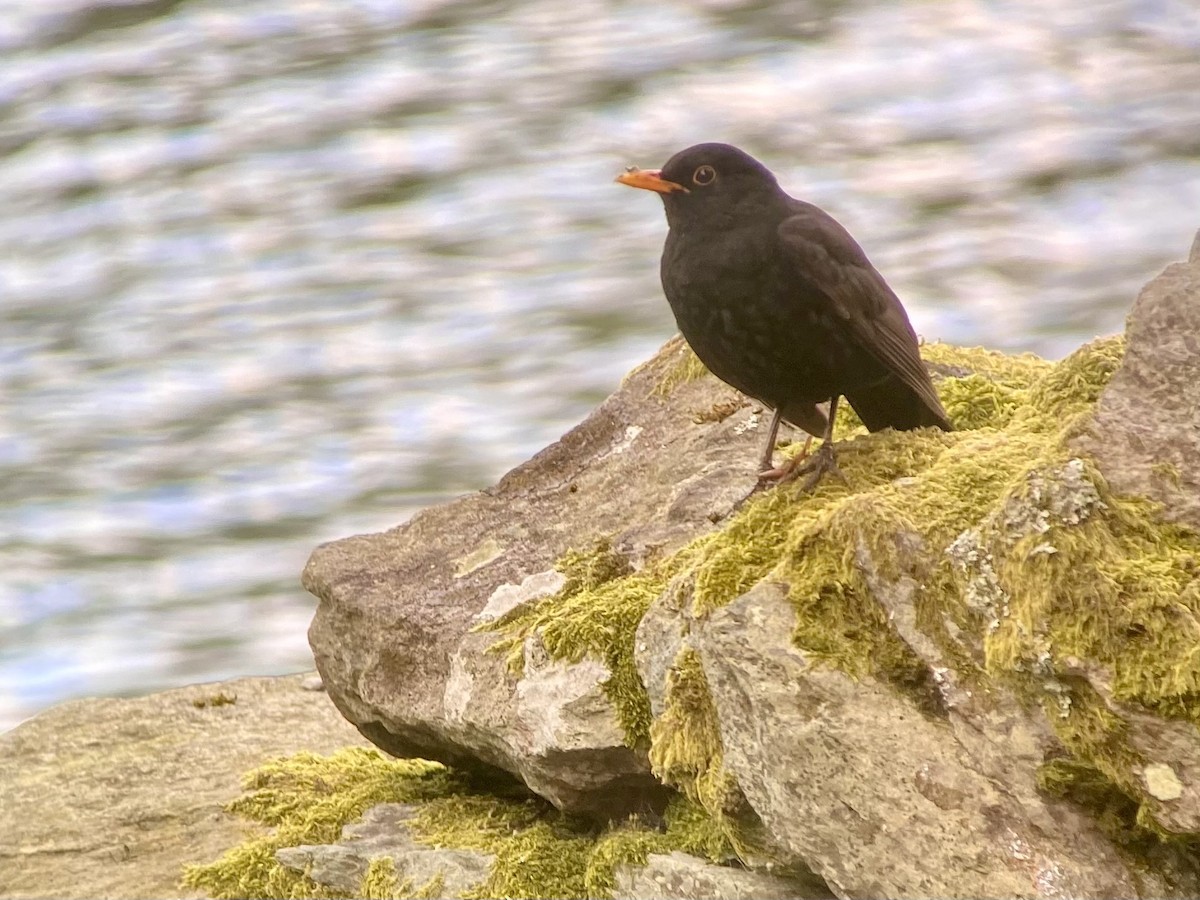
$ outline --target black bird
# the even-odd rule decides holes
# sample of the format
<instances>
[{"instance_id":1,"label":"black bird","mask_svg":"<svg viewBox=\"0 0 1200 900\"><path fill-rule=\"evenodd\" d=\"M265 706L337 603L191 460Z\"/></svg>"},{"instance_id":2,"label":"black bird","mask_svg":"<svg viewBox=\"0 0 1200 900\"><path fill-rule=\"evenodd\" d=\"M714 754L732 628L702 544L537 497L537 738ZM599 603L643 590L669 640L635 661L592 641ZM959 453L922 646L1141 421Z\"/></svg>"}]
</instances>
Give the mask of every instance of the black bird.
<instances>
[{"instance_id":1,"label":"black bird","mask_svg":"<svg viewBox=\"0 0 1200 900\"><path fill-rule=\"evenodd\" d=\"M775 410L759 478L785 480L810 471L808 488L826 471L837 471L831 437L839 395L845 397L870 431L931 426L950 431L951 426L920 357L918 341L902 304L849 233L822 209L787 195L767 168L740 149L722 143L702 143L675 154L660 171L630 167L616 181L661 194L669 227L661 263L661 282L681 332L699 358L720 379ZM802 467L771 468L775 437L781 419L824 439L819 452ZM817 405L829 401L828 415Z\"/></svg>"}]
</instances>

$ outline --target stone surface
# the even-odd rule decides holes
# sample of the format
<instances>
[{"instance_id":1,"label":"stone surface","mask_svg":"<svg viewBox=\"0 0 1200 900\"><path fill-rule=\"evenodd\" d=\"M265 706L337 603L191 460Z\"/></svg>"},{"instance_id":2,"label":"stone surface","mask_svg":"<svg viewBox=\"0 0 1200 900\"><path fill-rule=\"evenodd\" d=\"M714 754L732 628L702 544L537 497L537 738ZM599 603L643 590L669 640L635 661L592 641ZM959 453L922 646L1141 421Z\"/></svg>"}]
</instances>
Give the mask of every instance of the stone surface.
<instances>
[{"instance_id":1,"label":"stone surface","mask_svg":"<svg viewBox=\"0 0 1200 900\"><path fill-rule=\"evenodd\" d=\"M212 860L242 839L245 822L223 811L226 804L241 794L243 774L273 758L298 752L329 753L346 746L365 743L322 693L304 689L305 675L274 678L251 678L196 686L130 699L88 699L60 704L0 736L0 898L159 898L201 895L179 889L184 864Z\"/></svg>"},{"instance_id":2,"label":"stone surface","mask_svg":"<svg viewBox=\"0 0 1200 900\"><path fill-rule=\"evenodd\" d=\"M343 827L342 841L329 845L304 845L276 850L276 859L287 868L306 874L314 881L357 897L371 861L377 858L393 859L398 882L409 881L416 890L438 877L442 880L442 891L438 896L456 897L485 879L494 860L491 854L425 846L413 841L406 825L418 808L409 804L387 803L369 808L359 821Z\"/></svg>"},{"instance_id":3,"label":"stone surface","mask_svg":"<svg viewBox=\"0 0 1200 900\"><path fill-rule=\"evenodd\" d=\"M694 584L692 578L682 577L674 580L663 594L652 602L638 626L635 642L635 660L640 678L648 694L652 713L656 717L663 715L667 676L679 653L684 648L693 619L690 609Z\"/></svg>"},{"instance_id":4,"label":"stone surface","mask_svg":"<svg viewBox=\"0 0 1200 900\"><path fill-rule=\"evenodd\" d=\"M989 672L990 636L1009 628L1022 638L1012 672L1037 685L1051 717L1072 712L1066 679L1086 681L1129 727L1121 732L1138 766L1114 777L1160 826L1184 832L1200 832L1200 734L1193 725L1119 707L1107 692L1107 673L1060 653L1028 607L1010 566L1068 549L1073 528L1110 509L1085 456L1094 453L1118 487L1125 451L1142 453L1128 468L1171 482L1156 493L1140 482L1121 489L1163 499L1168 517L1187 523L1200 492L1187 460L1199 457L1196 388L1200 258L1169 270L1144 291L1130 320L1129 358L1103 395L1091 430L1077 437L1076 456L1056 454L1024 475L1015 467L1000 502L980 509L935 547L917 523L897 514L883 538L856 525L881 521L872 503L890 502L886 493L847 497L835 523L856 577L834 586L880 608L881 619L912 652L923 677L897 686L818 665L792 642L797 617L782 585L764 581L721 609L702 615L691 609L695 572L677 577L650 607L636 634L635 661L655 716L664 713L666 676L685 644L698 654L715 708L732 797L760 819L780 863L819 875L838 896L1138 897L1191 895L1197 882L1189 863L1138 870L1083 806L1059 800L1037 787L1048 763L1070 758L1054 720ZM313 553L304 580L321 601L309 635L327 691L363 734L391 752L510 772L563 809L608 818L639 807L657 790L643 748L627 748L603 686L610 673L596 657L573 663L551 659L536 633L525 640L523 670L513 673L502 655L488 652L496 637L475 628L558 590L553 560L606 534L634 568L711 529L731 511L752 482L760 415L710 378L682 382L664 396L656 390L681 359L677 345L638 371L584 423L489 490L425 512L400 529L328 544ZM965 609L932 624L920 588L948 560ZM670 857L630 893L709 891L711 884ZM1033 447L1019 431L980 432L978 447ZM1109 456L1096 443L1110 425L1128 430ZM982 402L1010 403L1013 389L998 383ZM1071 386L1054 383L1049 403Z\"/></svg>"},{"instance_id":5,"label":"stone surface","mask_svg":"<svg viewBox=\"0 0 1200 900\"><path fill-rule=\"evenodd\" d=\"M1200 731L1195 724L1185 720L1163 718L1115 701L1112 695L1110 674L1099 667L1079 664L1075 673L1086 680L1109 707L1125 721L1129 745L1147 761L1137 775L1147 790L1146 809L1162 827L1177 833L1192 833L1200 831Z\"/></svg>"},{"instance_id":6,"label":"stone surface","mask_svg":"<svg viewBox=\"0 0 1200 900\"><path fill-rule=\"evenodd\" d=\"M961 743L949 721L920 713L913 702L869 678L856 682L838 670L817 666L789 640L795 613L781 584L762 583L694 629L690 640L700 656L718 714L727 767L775 840L813 869L840 897L951 896L995 897L1140 896L1144 888L1093 823L1075 809L1029 792L1015 795L1009 784L990 777L971 753L979 748Z\"/></svg>"},{"instance_id":7,"label":"stone surface","mask_svg":"<svg viewBox=\"0 0 1200 900\"><path fill-rule=\"evenodd\" d=\"M561 808L606 818L644 807L648 798L661 794L642 749L626 748L611 705L600 687L609 674L598 662L550 663L535 645L528 647L525 677L512 677L503 656L486 652L495 636L470 631L478 623L550 589L552 563L571 547L589 547L598 535L614 534L614 545L635 564L650 553L667 552L711 527L752 487L762 416L751 406L729 402L734 393L711 377L684 381L664 396L658 386L686 360L678 339L652 362L630 374L621 388L579 426L487 490L423 512L393 531L344 539L316 549L304 572L304 585L321 600L308 636L328 693L340 710L371 740L394 755L414 755L468 767L492 767L515 774ZM722 402L733 412L719 422L694 422Z\"/></svg>"},{"instance_id":8,"label":"stone surface","mask_svg":"<svg viewBox=\"0 0 1200 900\"><path fill-rule=\"evenodd\" d=\"M1100 398L1091 429L1075 444L1093 455L1113 489L1163 501L1165 518L1200 530L1200 394L1197 362L1200 358L1200 234L1188 261L1170 265L1141 291L1127 321L1125 359Z\"/></svg>"},{"instance_id":9,"label":"stone surface","mask_svg":"<svg viewBox=\"0 0 1200 900\"><path fill-rule=\"evenodd\" d=\"M617 867L613 900L675 900L680 897L689 900L794 900L830 896L825 893L806 891L803 886L791 880L735 868L712 865L699 858L679 852L667 854L650 854L644 867L628 865Z\"/></svg>"},{"instance_id":10,"label":"stone surface","mask_svg":"<svg viewBox=\"0 0 1200 900\"><path fill-rule=\"evenodd\" d=\"M1200 318L1200 235L1198 231L1188 261L1170 265L1141 291L1127 321L1125 359L1099 399L1091 426L1075 443L1093 456L1111 487L1120 492L1148 497L1162 502L1162 518L1200 531ZM1089 667L1081 672L1101 696L1129 723L1130 745L1153 761L1141 777L1150 789L1150 807L1156 820L1167 829L1183 832L1200 831L1200 730L1187 721L1170 721L1117 705L1111 698L1108 673Z\"/></svg>"}]
</instances>

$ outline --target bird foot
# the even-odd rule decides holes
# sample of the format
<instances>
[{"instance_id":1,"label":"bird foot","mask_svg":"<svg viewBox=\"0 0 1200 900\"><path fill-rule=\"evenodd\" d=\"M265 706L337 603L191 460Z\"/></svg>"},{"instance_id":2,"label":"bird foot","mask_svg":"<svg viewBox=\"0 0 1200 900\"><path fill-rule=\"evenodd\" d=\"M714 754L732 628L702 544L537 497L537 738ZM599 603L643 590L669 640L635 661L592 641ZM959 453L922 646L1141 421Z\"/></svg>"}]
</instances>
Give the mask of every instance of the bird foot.
<instances>
[{"instance_id":1,"label":"bird foot","mask_svg":"<svg viewBox=\"0 0 1200 900\"><path fill-rule=\"evenodd\" d=\"M823 475L828 474L835 476L844 482L848 481L837 464L832 442L823 442L814 454L806 459L806 454L802 454L781 466L759 473L759 488L771 483L784 484L795 480L803 475L808 475L802 487L804 493L813 490Z\"/></svg>"},{"instance_id":2,"label":"bird foot","mask_svg":"<svg viewBox=\"0 0 1200 900\"><path fill-rule=\"evenodd\" d=\"M766 453L760 462L759 482L777 482L793 468L803 462L808 457L813 438L810 434L806 439L804 446L799 454L778 467L772 466L772 452ZM772 445L770 451L775 450Z\"/></svg>"}]
</instances>

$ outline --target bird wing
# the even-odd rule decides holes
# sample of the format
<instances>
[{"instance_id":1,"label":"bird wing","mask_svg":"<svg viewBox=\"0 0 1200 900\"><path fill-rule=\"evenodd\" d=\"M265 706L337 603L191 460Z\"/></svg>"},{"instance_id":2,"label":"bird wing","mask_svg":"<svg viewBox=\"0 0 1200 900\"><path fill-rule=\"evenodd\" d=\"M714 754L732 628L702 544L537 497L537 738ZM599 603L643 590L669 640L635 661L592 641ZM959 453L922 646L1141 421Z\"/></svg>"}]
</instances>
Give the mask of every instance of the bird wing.
<instances>
[{"instance_id":1,"label":"bird wing","mask_svg":"<svg viewBox=\"0 0 1200 900\"><path fill-rule=\"evenodd\" d=\"M831 312L858 344L914 391L930 409L946 417L920 356L916 334L900 301L868 259L861 247L838 222L817 206L793 199L792 214L779 225L778 234L784 253L796 275L804 279L828 299Z\"/></svg>"}]
</instances>

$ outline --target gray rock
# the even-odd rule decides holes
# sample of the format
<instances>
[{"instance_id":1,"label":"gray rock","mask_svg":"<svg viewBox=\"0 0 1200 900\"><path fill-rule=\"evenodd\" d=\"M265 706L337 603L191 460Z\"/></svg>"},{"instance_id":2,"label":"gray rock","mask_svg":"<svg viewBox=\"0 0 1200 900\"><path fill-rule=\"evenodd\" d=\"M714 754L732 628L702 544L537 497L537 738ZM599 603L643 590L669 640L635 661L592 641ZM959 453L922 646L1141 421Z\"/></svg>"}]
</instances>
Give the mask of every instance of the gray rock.
<instances>
[{"instance_id":1,"label":"gray rock","mask_svg":"<svg viewBox=\"0 0 1200 900\"><path fill-rule=\"evenodd\" d=\"M629 749L601 685L609 673L597 659L573 664L547 661L533 640L527 649L524 677L514 678L501 655L487 653L496 637L470 629L554 588L552 565L569 547L585 548L605 533L634 564L651 554L669 552L709 528L753 486L758 432L745 433L754 410L742 407L721 422L695 423L696 415L733 395L710 376L685 381L666 393L659 387L687 358L678 339L654 360L629 375L621 389L561 440L509 474L493 488L423 512L393 531L344 539L316 549L304 572L304 585L321 600L308 635L327 693L343 714L371 740L394 755L425 757L464 767L491 767L513 773L562 808L604 818L621 816L663 793L649 771L644 748Z\"/></svg>"},{"instance_id":2,"label":"gray rock","mask_svg":"<svg viewBox=\"0 0 1200 900\"><path fill-rule=\"evenodd\" d=\"M1172 264L1142 290L1130 314L1126 333L1127 345L1123 362L1100 397L1091 424L1074 444L1093 456L1112 489L1161 501L1163 518L1200 531L1200 354L1200 235L1198 231L1187 262ZM1110 675L1091 665L1080 670L1099 694L1129 725L1129 743L1151 762L1141 776L1155 819L1166 828L1183 832L1200 831L1200 731L1187 721L1169 721L1114 703L1109 688Z\"/></svg>"},{"instance_id":3,"label":"gray rock","mask_svg":"<svg viewBox=\"0 0 1200 900\"><path fill-rule=\"evenodd\" d=\"M1092 822L1064 804L1041 798L1031 790L1015 796L1010 785L989 777L947 721L921 714L912 701L867 677L857 682L837 670L816 666L789 640L795 613L781 584L762 583L691 632L718 712L726 765L774 838L844 897L918 896L1139 896L1143 887Z\"/></svg>"},{"instance_id":4,"label":"gray rock","mask_svg":"<svg viewBox=\"0 0 1200 900\"><path fill-rule=\"evenodd\" d=\"M0 896L74 898L200 896L179 889L183 865L213 859L245 838L245 821L224 811L228 803L241 795L243 774L275 758L300 752L331 753L349 745L366 744L323 694L303 689L304 674L277 678L256 678L194 686L139 698L78 700L55 706L0 737Z\"/></svg>"},{"instance_id":5,"label":"gray rock","mask_svg":"<svg viewBox=\"0 0 1200 900\"><path fill-rule=\"evenodd\" d=\"M275 856L281 865L308 876L314 881L356 897L372 860L387 857L393 861L398 881L408 880L418 889L438 877L442 880L443 896L456 897L486 878L495 858L492 854L424 846L412 840L407 824L418 808L409 804L385 803L369 808L359 821L343 827L341 842L329 845L305 845L277 850Z\"/></svg>"},{"instance_id":6,"label":"gray rock","mask_svg":"<svg viewBox=\"0 0 1200 900\"><path fill-rule=\"evenodd\" d=\"M1200 732L1195 724L1185 720L1163 718L1114 700L1111 685L1111 674L1101 667L1073 660L1072 674L1084 678L1105 702L1126 724L1126 736L1131 747L1146 760L1136 775L1147 792L1143 802L1158 824L1174 833L1200 832Z\"/></svg>"},{"instance_id":7,"label":"gray rock","mask_svg":"<svg viewBox=\"0 0 1200 900\"><path fill-rule=\"evenodd\" d=\"M638 626L635 644L635 662L641 679L648 693L652 714L657 717L663 714L667 675L679 653L684 648L691 623L690 607L694 576L682 576L672 581L662 595L651 604Z\"/></svg>"},{"instance_id":8,"label":"gray rock","mask_svg":"<svg viewBox=\"0 0 1200 900\"><path fill-rule=\"evenodd\" d=\"M683 897L689 900L798 900L802 898L829 897L828 893L813 890L792 880L752 871L710 864L699 858L679 852L667 854L651 854L645 866L621 865L616 870L613 900L676 900Z\"/></svg>"},{"instance_id":9,"label":"gray rock","mask_svg":"<svg viewBox=\"0 0 1200 900\"><path fill-rule=\"evenodd\" d=\"M855 535L852 515L841 522L868 595L929 675L917 692L816 664L791 642L796 619L783 585L763 583L708 617L691 614L692 576L682 574L650 607L635 635L635 661L655 715L663 714L666 677L684 646L697 652L715 704L726 768L747 808L765 824L771 856L797 871L808 867L839 896L1163 896L1186 893L1194 875L1136 871L1091 815L1038 789L1038 776L1065 750L1046 716L982 674L987 623L1023 628L1019 672L1036 680L1049 700L1070 700L1059 678L1083 677L1127 724L1128 745L1142 761L1122 784L1165 828L1200 831L1200 744L1195 726L1121 707L1108 690L1106 672L1058 655L1036 623L1013 622L1004 574L1012 553L1053 555L1055 535L1104 511L1105 498L1089 478L1085 453L1094 453L1104 466L1125 465L1102 426L1106 401L1130 433L1117 444L1143 454L1129 468L1172 481L1157 494L1137 483L1126 489L1162 498L1178 521L1187 522L1197 482L1177 461L1199 458L1196 388L1200 259L1168 271L1143 293L1130 324L1129 347L1142 347L1104 394L1091 430L1076 438L1080 456L1030 473L1020 489L945 546L928 546L916 532L891 534L881 566L879 536ZM472 629L552 593L563 583L550 566L564 552L606 534L634 569L703 533L730 511L753 480L755 409L734 404L727 420L699 425L688 412L713 408L726 392L709 377L685 382L664 396L656 390L678 356L677 347L638 371L583 424L488 491L424 513L402 528L319 547L305 572L305 585L321 599L309 636L329 696L362 732L389 752L511 772L563 809L607 818L644 806L657 788L642 747L628 748L602 686L610 673L600 658L568 662L550 658L536 633L525 639L522 670L515 676L490 648L495 637ZM920 586L947 558L956 571L967 608L987 618L976 630L945 617L934 639L915 608ZM709 890L709 883L667 861L630 892ZM1159 429L1150 443L1139 443L1144 421ZM1167 349L1166 364L1154 366L1155 340ZM966 658L979 664L969 675L955 669Z\"/></svg>"},{"instance_id":10,"label":"gray rock","mask_svg":"<svg viewBox=\"0 0 1200 900\"><path fill-rule=\"evenodd\" d=\"M1142 290L1129 316L1126 333L1127 345L1123 362L1099 399L1090 429L1075 444L1093 456L1112 488L1120 492L1145 496L1164 502L1163 517L1200 530L1200 382L1200 256L1200 236L1188 262L1172 264Z\"/></svg>"}]
</instances>

